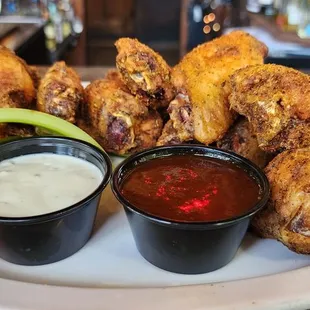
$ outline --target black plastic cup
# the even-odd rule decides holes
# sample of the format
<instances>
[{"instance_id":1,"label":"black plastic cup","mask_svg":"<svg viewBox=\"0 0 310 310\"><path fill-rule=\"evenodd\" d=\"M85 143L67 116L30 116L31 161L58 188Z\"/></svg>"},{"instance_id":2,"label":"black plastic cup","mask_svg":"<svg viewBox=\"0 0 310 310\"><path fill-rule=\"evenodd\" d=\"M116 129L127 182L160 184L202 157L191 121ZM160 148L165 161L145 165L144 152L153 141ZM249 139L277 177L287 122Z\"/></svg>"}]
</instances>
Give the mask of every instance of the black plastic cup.
<instances>
[{"instance_id":1,"label":"black plastic cup","mask_svg":"<svg viewBox=\"0 0 310 310\"><path fill-rule=\"evenodd\" d=\"M234 257L244 237L251 219L266 203L269 197L269 183L262 170L248 160L233 153L205 146L187 145L160 147L138 153L128 158L115 169L112 180L112 189L114 194L123 206L127 216L137 248L142 256L152 264L162 269L172 272L186 274L197 274L211 272L228 264ZM124 198L121 192L121 183L140 163L162 157L188 154L215 158L235 164L249 174L259 185L261 192L261 198L253 208L240 216L220 221L192 223L167 220L151 215L139 209Z\"/></svg>"},{"instance_id":2,"label":"black plastic cup","mask_svg":"<svg viewBox=\"0 0 310 310\"><path fill-rule=\"evenodd\" d=\"M100 169L104 176L103 180L96 190L84 199L77 203L61 210L46 214L28 217L0 217L0 257L5 260L16 264L25 265L40 265L47 264L59 261L72 255L84 246L89 239L93 228L97 210L102 192L109 182L112 172L111 163L107 154L90 144L75 139L60 137L35 137L10 141L0 144L0 161L27 154L50 153L73 156L87 161L93 164Z\"/></svg>"}]
</instances>

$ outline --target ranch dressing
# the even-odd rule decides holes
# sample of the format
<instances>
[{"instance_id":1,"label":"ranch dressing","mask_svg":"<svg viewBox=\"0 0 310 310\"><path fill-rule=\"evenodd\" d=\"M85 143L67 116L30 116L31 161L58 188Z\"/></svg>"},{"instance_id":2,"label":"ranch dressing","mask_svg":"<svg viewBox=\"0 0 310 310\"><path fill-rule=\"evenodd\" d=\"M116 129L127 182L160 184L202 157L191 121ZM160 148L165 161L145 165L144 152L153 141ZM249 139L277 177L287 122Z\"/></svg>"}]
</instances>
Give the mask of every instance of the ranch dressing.
<instances>
[{"instance_id":1,"label":"ranch dressing","mask_svg":"<svg viewBox=\"0 0 310 310\"><path fill-rule=\"evenodd\" d=\"M103 175L99 169L94 165L84 160L70 156L47 153L41 153L16 157L0 162L0 216L5 217L19 217L32 216L50 213L67 207L80 201L85 198L97 189L103 179Z\"/></svg>"}]
</instances>

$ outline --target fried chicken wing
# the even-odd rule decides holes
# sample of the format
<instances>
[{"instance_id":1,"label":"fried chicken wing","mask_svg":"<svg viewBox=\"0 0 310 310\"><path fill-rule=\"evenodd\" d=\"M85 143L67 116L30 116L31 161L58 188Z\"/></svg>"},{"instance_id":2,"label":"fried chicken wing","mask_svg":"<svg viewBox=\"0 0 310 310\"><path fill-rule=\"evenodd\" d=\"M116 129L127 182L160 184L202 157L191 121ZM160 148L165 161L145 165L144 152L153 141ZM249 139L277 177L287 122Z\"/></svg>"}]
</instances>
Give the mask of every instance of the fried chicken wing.
<instances>
[{"instance_id":1,"label":"fried chicken wing","mask_svg":"<svg viewBox=\"0 0 310 310\"><path fill-rule=\"evenodd\" d=\"M175 93L174 88L170 80L171 70L170 68L163 58L149 47L139 42L138 40L129 38L121 38L115 42L118 53L116 60L116 64L122 76L124 82L127 86L132 94L136 95L140 101L144 102L148 106L155 108L167 106L174 97Z\"/></svg>"},{"instance_id":2,"label":"fried chicken wing","mask_svg":"<svg viewBox=\"0 0 310 310\"><path fill-rule=\"evenodd\" d=\"M172 70L172 80L178 92L188 96L191 107L191 114L188 118L192 118L192 130L187 130L188 136L186 139L191 138L190 131L195 140L205 144L209 144L214 142L223 136L235 119L235 113L229 109L228 100L228 94L223 86L226 79L238 69L255 64L262 64L267 52L266 46L248 34L240 31L236 31L209 42L203 44L197 47L187 54L176 67ZM184 122L181 115L178 115L178 106L174 104L170 109L170 113L174 129L176 130L180 140L184 142Z\"/></svg>"},{"instance_id":3,"label":"fried chicken wing","mask_svg":"<svg viewBox=\"0 0 310 310\"><path fill-rule=\"evenodd\" d=\"M174 128L172 120L168 120L168 121L164 126L163 130L156 144L158 146L170 145L174 145L181 144L182 142L179 137L178 134L177 130Z\"/></svg>"},{"instance_id":4,"label":"fried chicken wing","mask_svg":"<svg viewBox=\"0 0 310 310\"><path fill-rule=\"evenodd\" d=\"M164 130L162 134L157 143L158 146L163 145L176 144L182 141L189 141L193 139L193 122L192 107L190 103L187 95L178 94L174 100L170 104L167 110L170 116L170 119L166 125ZM178 127L178 131L174 129Z\"/></svg>"},{"instance_id":5,"label":"fried chicken wing","mask_svg":"<svg viewBox=\"0 0 310 310\"><path fill-rule=\"evenodd\" d=\"M268 238L276 238L292 250L299 253L310 254L310 148L303 148L299 149L286 151L278 155L270 162L265 171L271 186L271 195L268 207L258 214L254 219L252 224L257 232L262 236Z\"/></svg>"},{"instance_id":6,"label":"fried chicken wing","mask_svg":"<svg viewBox=\"0 0 310 310\"><path fill-rule=\"evenodd\" d=\"M86 89L87 113L91 129L87 129L89 133L93 132L97 132L93 137L99 136L98 142L108 151L113 153L120 154L137 151L141 149L153 147L156 143L162 129L162 121L160 115L155 111L149 112L148 108L130 93L126 91L126 87L121 81L116 74L114 78L110 77L101 80L97 80L88 85Z\"/></svg>"},{"instance_id":7,"label":"fried chicken wing","mask_svg":"<svg viewBox=\"0 0 310 310\"><path fill-rule=\"evenodd\" d=\"M132 153L142 150L151 148L155 146L158 139L162 132L163 126L163 122L161 117L159 113L155 110L149 110L147 115L138 120L134 127L136 147L131 150Z\"/></svg>"},{"instance_id":8,"label":"fried chicken wing","mask_svg":"<svg viewBox=\"0 0 310 310\"><path fill-rule=\"evenodd\" d=\"M76 123L79 110L84 101L84 91L78 74L71 68L67 67L65 63L63 61L57 62L50 68L42 79L39 86L37 98L37 110L54 115L72 123Z\"/></svg>"},{"instance_id":9,"label":"fried chicken wing","mask_svg":"<svg viewBox=\"0 0 310 310\"><path fill-rule=\"evenodd\" d=\"M33 66L27 66L27 70L32 79L35 89L38 89L41 79L40 75L38 71L37 67Z\"/></svg>"},{"instance_id":10,"label":"fried chicken wing","mask_svg":"<svg viewBox=\"0 0 310 310\"><path fill-rule=\"evenodd\" d=\"M0 126L0 139L3 139L11 137L30 137L35 135L35 129L33 126L29 125L21 124L17 123L13 123L5 124L1 123Z\"/></svg>"},{"instance_id":11,"label":"fried chicken wing","mask_svg":"<svg viewBox=\"0 0 310 310\"><path fill-rule=\"evenodd\" d=\"M310 146L310 76L293 69L278 65L270 64L247 67L235 72L228 83L231 90L229 100L231 107L239 113L247 117L253 128L258 140L260 147L267 151L273 152L288 149Z\"/></svg>"},{"instance_id":12,"label":"fried chicken wing","mask_svg":"<svg viewBox=\"0 0 310 310\"><path fill-rule=\"evenodd\" d=\"M256 136L253 133L250 124L246 119L241 117L236 122L229 130L222 139L216 142L216 146L221 149L234 152L248 159L259 166L259 167L264 168L269 160L271 159L271 155L268 154L259 148Z\"/></svg>"},{"instance_id":13,"label":"fried chicken wing","mask_svg":"<svg viewBox=\"0 0 310 310\"><path fill-rule=\"evenodd\" d=\"M15 53L3 46L0 46L0 91L0 108L31 108L34 101L36 97L36 92L34 83L30 74L29 75L30 69L24 61L14 54Z\"/></svg>"}]
</instances>

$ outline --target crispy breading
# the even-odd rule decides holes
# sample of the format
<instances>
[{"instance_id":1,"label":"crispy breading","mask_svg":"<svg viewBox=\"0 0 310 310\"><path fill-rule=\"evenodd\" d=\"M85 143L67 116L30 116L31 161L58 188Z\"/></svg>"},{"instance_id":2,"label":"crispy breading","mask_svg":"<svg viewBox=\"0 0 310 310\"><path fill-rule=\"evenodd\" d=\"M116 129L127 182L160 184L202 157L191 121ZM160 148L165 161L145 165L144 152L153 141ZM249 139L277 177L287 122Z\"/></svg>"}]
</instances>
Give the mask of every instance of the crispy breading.
<instances>
[{"instance_id":1,"label":"crispy breading","mask_svg":"<svg viewBox=\"0 0 310 310\"><path fill-rule=\"evenodd\" d=\"M173 126L173 124L172 120L168 120L168 121L165 125L161 134L156 144L158 146L172 145L181 144L182 142L179 138L178 134L176 130Z\"/></svg>"},{"instance_id":2,"label":"crispy breading","mask_svg":"<svg viewBox=\"0 0 310 310\"><path fill-rule=\"evenodd\" d=\"M252 223L256 230L264 237L272 237L277 239L294 251L299 253L310 254L310 148L303 148L295 150L288 150L278 155L270 162L265 171L271 186L271 195L268 208L257 214Z\"/></svg>"},{"instance_id":3,"label":"crispy breading","mask_svg":"<svg viewBox=\"0 0 310 310\"><path fill-rule=\"evenodd\" d=\"M251 126L248 121L244 117L240 117L233 125L221 140L216 141L216 146L221 149L234 152L250 160L259 166L263 169L271 158L271 156L261 149L259 148L256 136L253 132Z\"/></svg>"},{"instance_id":4,"label":"crispy breading","mask_svg":"<svg viewBox=\"0 0 310 310\"><path fill-rule=\"evenodd\" d=\"M85 89L87 106L86 116L84 112L84 118L88 119L91 127L87 132L95 132L94 137L99 136L100 138L98 142L109 152L122 155L130 152L134 152L141 149L154 147L162 129L162 120L157 112L149 111L147 107L131 94L126 91L126 86L121 84L122 82L116 76L94 81Z\"/></svg>"},{"instance_id":5,"label":"crispy breading","mask_svg":"<svg viewBox=\"0 0 310 310\"><path fill-rule=\"evenodd\" d=\"M149 47L135 39L127 38L122 38L116 41L115 45L118 51L118 54L116 58L116 64L122 76L124 82L132 93L137 96L139 100L149 106L155 108L167 106L174 97L175 93L174 88L170 80L171 70L169 66L161 56Z\"/></svg>"},{"instance_id":6,"label":"crispy breading","mask_svg":"<svg viewBox=\"0 0 310 310\"><path fill-rule=\"evenodd\" d=\"M165 128L157 144L158 146L162 145L175 144L182 141L188 141L193 140L193 125L192 106L189 101L188 96L182 94L178 94L174 100L172 100L167 110L170 116L170 120L165 126ZM178 127L178 130L174 129Z\"/></svg>"},{"instance_id":7,"label":"crispy breading","mask_svg":"<svg viewBox=\"0 0 310 310\"><path fill-rule=\"evenodd\" d=\"M62 61L55 63L47 72L40 82L37 97L37 110L54 115L72 123L76 123L80 107L84 101L84 91L79 77L75 70L69 67Z\"/></svg>"},{"instance_id":8,"label":"crispy breading","mask_svg":"<svg viewBox=\"0 0 310 310\"><path fill-rule=\"evenodd\" d=\"M31 108L36 96L36 92L34 83L29 73L30 70L26 63L20 58L14 54L15 53L3 46L0 46L0 62L1 66L0 73L0 108Z\"/></svg>"},{"instance_id":9,"label":"crispy breading","mask_svg":"<svg viewBox=\"0 0 310 310\"><path fill-rule=\"evenodd\" d=\"M172 75L172 80L178 92L188 96L192 107L193 131L193 138L199 142L206 144L210 144L221 138L229 128L235 119L235 113L229 109L228 102L228 94L223 86L226 79L238 69L255 64L262 64L263 60L267 53L267 49L265 45L246 33L241 31L236 31L211 41L202 44L195 48L185 56L177 66L173 68ZM173 121L173 126L180 136L180 140L187 141L182 139L184 129L182 124Z\"/></svg>"},{"instance_id":10,"label":"crispy breading","mask_svg":"<svg viewBox=\"0 0 310 310\"><path fill-rule=\"evenodd\" d=\"M10 123L6 124L2 123L0 125L0 139L4 139L10 137L30 137L35 135L35 129L33 126L29 125L22 124L16 123Z\"/></svg>"},{"instance_id":11,"label":"crispy breading","mask_svg":"<svg viewBox=\"0 0 310 310\"><path fill-rule=\"evenodd\" d=\"M229 98L230 106L239 113L247 117L253 128L254 132L257 136L260 147L267 151L271 152L294 148L310 146L310 76L294 69L278 65L270 64L252 66L239 70L233 74L228 85L231 91Z\"/></svg>"}]
</instances>

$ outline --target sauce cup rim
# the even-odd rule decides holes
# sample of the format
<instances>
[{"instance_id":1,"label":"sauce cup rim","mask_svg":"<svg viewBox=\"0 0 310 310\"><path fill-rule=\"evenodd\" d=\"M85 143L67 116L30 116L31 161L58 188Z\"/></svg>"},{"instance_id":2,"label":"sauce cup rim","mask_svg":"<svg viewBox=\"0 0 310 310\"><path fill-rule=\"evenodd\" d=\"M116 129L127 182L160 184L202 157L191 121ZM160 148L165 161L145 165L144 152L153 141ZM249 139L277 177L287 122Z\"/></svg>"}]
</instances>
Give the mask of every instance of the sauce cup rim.
<instances>
[{"instance_id":1,"label":"sauce cup rim","mask_svg":"<svg viewBox=\"0 0 310 310\"><path fill-rule=\"evenodd\" d=\"M2 148L9 145L15 144L17 145L24 142L31 141L44 141L49 142L55 144L61 143L65 143L68 141L73 142L74 145L85 145L94 151L101 156L104 161L106 165L106 171L103 175L103 179L97 188L91 193L83 199L74 204L71 205L56 211L51 212L38 215L31 216L15 217L6 217L0 216L0 224L12 224L17 225L34 224L46 222L61 218L72 213L76 211L84 206L103 191L110 181L112 174L112 164L110 159L106 152L98 148L92 144L85 141L69 137L59 136L40 136L38 137L28 137L16 139L0 143L0 154ZM39 154L41 153L34 152L33 154ZM64 156L70 156L69 154Z\"/></svg>"},{"instance_id":2,"label":"sauce cup rim","mask_svg":"<svg viewBox=\"0 0 310 310\"><path fill-rule=\"evenodd\" d=\"M262 169L247 159L237 154L230 151L223 150L213 147L196 144L178 144L180 145L161 146L139 152L128 157L116 167L112 175L111 184L111 188L114 195L123 206L125 208L137 214L150 221L164 226L168 226L181 229L203 230L208 229L213 229L236 224L236 223L245 219L251 217L265 206L269 198L270 192L270 187L268 179ZM184 154L183 150L188 154L197 155L197 150L203 150L204 152L203 156L214 158L219 158L214 156L208 156L208 154L217 154L222 156L218 159L225 160L223 157L229 158L238 162L245 166L256 175L255 181L261 188L261 198L255 205L243 214L223 220L213 221L191 222L168 220L148 213L136 207L127 200L122 194L120 190L120 181L119 183L120 174L126 166L131 164L132 162L153 154L157 154L166 151L171 151L170 156ZM160 155L153 158L160 158L164 156Z\"/></svg>"}]
</instances>

